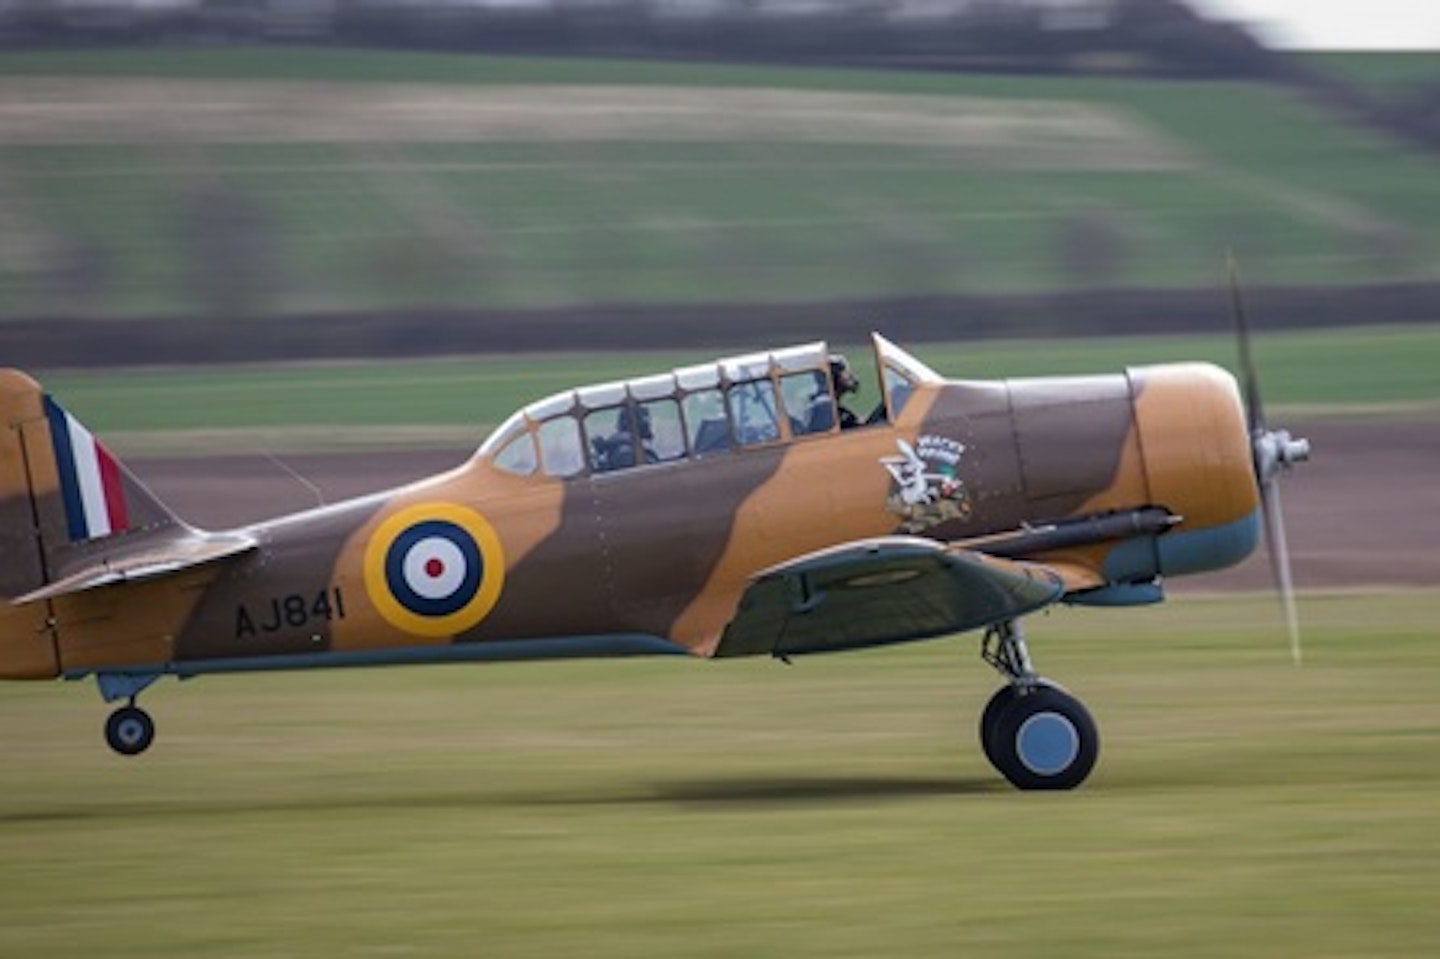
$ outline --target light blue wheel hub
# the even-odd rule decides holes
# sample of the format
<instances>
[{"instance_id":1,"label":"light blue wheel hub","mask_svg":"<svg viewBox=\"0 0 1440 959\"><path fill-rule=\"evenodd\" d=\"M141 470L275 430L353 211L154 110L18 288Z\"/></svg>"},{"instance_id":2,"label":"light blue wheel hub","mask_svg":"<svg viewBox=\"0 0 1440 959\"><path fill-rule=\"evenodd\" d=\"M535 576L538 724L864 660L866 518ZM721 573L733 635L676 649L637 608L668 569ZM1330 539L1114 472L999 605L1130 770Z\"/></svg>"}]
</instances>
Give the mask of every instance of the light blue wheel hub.
<instances>
[{"instance_id":1,"label":"light blue wheel hub","mask_svg":"<svg viewBox=\"0 0 1440 959\"><path fill-rule=\"evenodd\" d=\"M117 733L120 740L127 745L133 746L141 741L144 736L144 726L139 720L132 718L127 718L118 725Z\"/></svg>"},{"instance_id":2,"label":"light blue wheel hub","mask_svg":"<svg viewBox=\"0 0 1440 959\"><path fill-rule=\"evenodd\" d=\"M1052 711L1041 711L1027 718L1016 733L1016 749L1019 760L1031 773L1043 776L1052 776L1063 772L1076 760L1080 751L1080 736L1073 723L1065 715Z\"/></svg>"}]
</instances>

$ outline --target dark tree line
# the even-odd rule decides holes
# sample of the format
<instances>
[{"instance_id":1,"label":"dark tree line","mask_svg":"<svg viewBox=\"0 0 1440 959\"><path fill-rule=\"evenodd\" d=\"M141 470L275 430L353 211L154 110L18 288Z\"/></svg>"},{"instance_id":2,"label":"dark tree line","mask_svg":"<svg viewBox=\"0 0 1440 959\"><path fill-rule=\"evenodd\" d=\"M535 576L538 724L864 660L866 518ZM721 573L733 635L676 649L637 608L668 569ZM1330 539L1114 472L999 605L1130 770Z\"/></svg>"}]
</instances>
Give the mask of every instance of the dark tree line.
<instances>
[{"instance_id":1,"label":"dark tree line","mask_svg":"<svg viewBox=\"0 0 1440 959\"><path fill-rule=\"evenodd\" d=\"M1231 322L1224 288L1181 290L1098 289L1067 292L1062 299L1040 293L987 297L937 296L774 304L736 303L597 306L524 310L409 310L261 316L230 324L176 321L168 318L97 321L56 316L0 322L0 355L20 366L97 366L130 364L244 362L346 357L390 357L508 351L521 352L674 348L736 350L762 343L822 339L863 342L880 316L887 334L904 343L995 337L1216 332ZM1374 323L1425 323L1433 321L1440 286L1428 282L1355 287L1269 288L1247 290L1247 302L1271 329L1354 325L1358 316Z\"/></svg>"},{"instance_id":2,"label":"dark tree line","mask_svg":"<svg viewBox=\"0 0 1440 959\"><path fill-rule=\"evenodd\" d=\"M696 59L1034 73L1113 72L1158 76L1224 78L1267 76L1273 67L1271 54L1239 27L1202 18L1181 0L1097 0L1060 9L1034 0L936 0L923 6L898 0L557 0L526 5L382 0L198 0L186 6L153 6L110 0L58 5L48 0L20 0L0 12L0 43L12 47L208 42L295 41L399 49Z\"/></svg>"}]
</instances>

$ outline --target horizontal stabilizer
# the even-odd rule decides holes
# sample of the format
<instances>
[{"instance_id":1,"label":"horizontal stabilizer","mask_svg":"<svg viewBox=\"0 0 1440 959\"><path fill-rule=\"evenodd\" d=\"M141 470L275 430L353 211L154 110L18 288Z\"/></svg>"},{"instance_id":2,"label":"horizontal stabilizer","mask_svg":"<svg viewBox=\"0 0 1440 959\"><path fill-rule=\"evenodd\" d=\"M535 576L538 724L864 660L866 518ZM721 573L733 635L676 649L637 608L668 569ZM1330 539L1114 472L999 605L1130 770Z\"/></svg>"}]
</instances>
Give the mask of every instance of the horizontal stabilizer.
<instances>
[{"instance_id":1,"label":"horizontal stabilizer","mask_svg":"<svg viewBox=\"0 0 1440 959\"><path fill-rule=\"evenodd\" d=\"M854 542L801 557L760 573L745 593L715 652L717 657L770 653L776 656L847 649L960 632L1015 618L1057 601L1066 589L1061 577L1048 567L993 557L917 537L891 536Z\"/></svg>"},{"instance_id":2,"label":"horizontal stabilizer","mask_svg":"<svg viewBox=\"0 0 1440 959\"><path fill-rule=\"evenodd\" d=\"M57 597L106 586L158 578L249 552L257 548L256 541L247 535L234 533L216 534L187 530L178 535L137 542L94 557L93 561L40 588L13 599L11 603L18 605Z\"/></svg>"}]
</instances>

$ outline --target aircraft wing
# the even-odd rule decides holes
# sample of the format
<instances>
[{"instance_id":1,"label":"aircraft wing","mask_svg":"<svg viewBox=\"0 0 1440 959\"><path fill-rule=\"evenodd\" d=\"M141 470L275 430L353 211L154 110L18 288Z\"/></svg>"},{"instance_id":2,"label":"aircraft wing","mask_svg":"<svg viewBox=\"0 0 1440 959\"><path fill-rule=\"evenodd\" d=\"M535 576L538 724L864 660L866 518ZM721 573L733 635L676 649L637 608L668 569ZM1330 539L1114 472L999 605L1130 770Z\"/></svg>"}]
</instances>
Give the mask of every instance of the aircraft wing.
<instances>
[{"instance_id":1,"label":"aircraft wing","mask_svg":"<svg viewBox=\"0 0 1440 959\"><path fill-rule=\"evenodd\" d=\"M121 583L141 581L167 575L251 551L259 546L253 538L241 533L211 534L188 530L182 535L168 535L156 540L143 540L109 549L86 559L78 568L64 570L60 577L40 588L11 600L12 604L19 605Z\"/></svg>"},{"instance_id":2,"label":"aircraft wing","mask_svg":"<svg viewBox=\"0 0 1440 959\"><path fill-rule=\"evenodd\" d=\"M848 649L965 631L1020 616L1058 601L1067 588L1060 572L1041 565L1003 559L917 537L893 536L859 541L807 555L759 573L741 599L735 617L728 624L714 655L723 657L769 653L777 656Z\"/></svg>"}]
</instances>

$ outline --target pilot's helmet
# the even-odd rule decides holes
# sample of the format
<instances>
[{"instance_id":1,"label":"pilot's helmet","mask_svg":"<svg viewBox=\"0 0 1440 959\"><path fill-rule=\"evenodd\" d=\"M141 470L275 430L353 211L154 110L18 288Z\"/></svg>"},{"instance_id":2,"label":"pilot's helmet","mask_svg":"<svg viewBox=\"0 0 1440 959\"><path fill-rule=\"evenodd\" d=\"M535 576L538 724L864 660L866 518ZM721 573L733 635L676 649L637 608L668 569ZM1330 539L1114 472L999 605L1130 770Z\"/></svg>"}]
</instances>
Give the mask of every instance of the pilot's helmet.
<instances>
[{"instance_id":1,"label":"pilot's helmet","mask_svg":"<svg viewBox=\"0 0 1440 959\"><path fill-rule=\"evenodd\" d=\"M831 378L838 396L842 396L847 393L859 392L860 383L851 370L847 360L842 354L834 353L829 356L829 363Z\"/></svg>"},{"instance_id":2,"label":"pilot's helmet","mask_svg":"<svg viewBox=\"0 0 1440 959\"><path fill-rule=\"evenodd\" d=\"M653 439L653 434L649 409L643 406L632 407L628 405L621 408L617 415L616 426L617 432L634 433L642 439ZM638 422L638 430L632 429L632 411L634 411L634 422Z\"/></svg>"}]
</instances>

